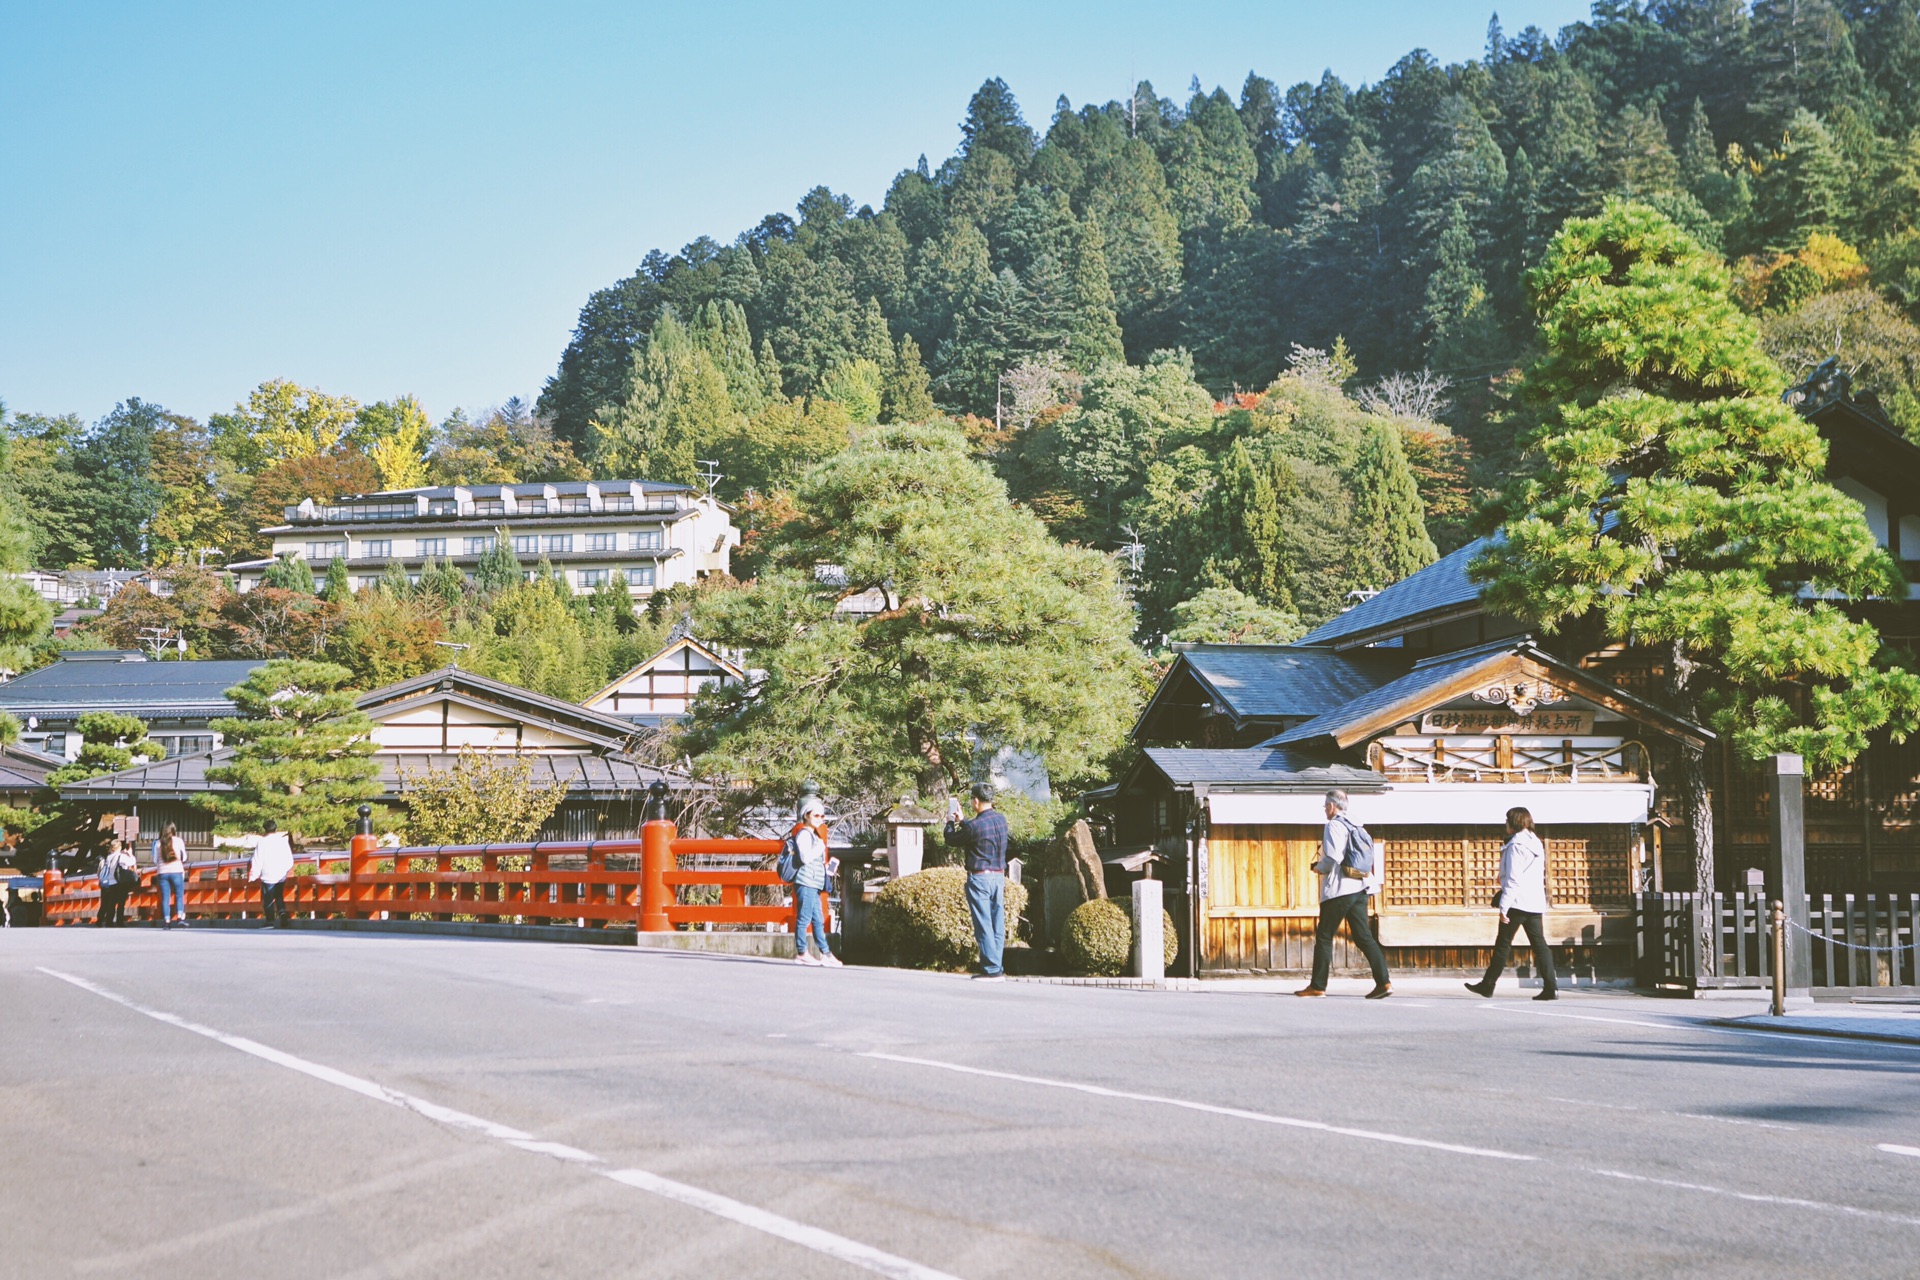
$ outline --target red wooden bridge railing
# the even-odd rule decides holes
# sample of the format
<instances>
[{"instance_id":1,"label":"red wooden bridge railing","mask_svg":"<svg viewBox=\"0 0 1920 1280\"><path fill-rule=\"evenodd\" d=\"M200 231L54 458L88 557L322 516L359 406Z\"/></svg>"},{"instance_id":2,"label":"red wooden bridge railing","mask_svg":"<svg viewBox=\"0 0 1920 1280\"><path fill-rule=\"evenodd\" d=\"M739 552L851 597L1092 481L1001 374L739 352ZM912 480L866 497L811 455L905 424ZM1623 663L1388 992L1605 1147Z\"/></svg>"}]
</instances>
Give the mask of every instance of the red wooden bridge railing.
<instances>
[{"instance_id":1,"label":"red wooden bridge railing","mask_svg":"<svg viewBox=\"0 0 1920 1280\"><path fill-rule=\"evenodd\" d=\"M471 920L665 931L687 926L780 926L793 930L799 889L785 902L749 902L751 889L787 891L774 870L740 863L761 863L782 850L780 840L678 838L675 824L662 818L644 824L640 839L380 849L371 834L356 835L349 850L297 856L283 894L289 913L317 918ZM189 919L221 919L260 915L260 886L246 879L249 859L194 863L188 868L184 907ZM44 878L42 921L50 926L96 921L101 899L96 876L66 878L50 871ZM152 868L142 868L142 886L127 899L128 918L159 920L160 899ZM718 888L719 903L684 902L681 889Z\"/></svg>"}]
</instances>

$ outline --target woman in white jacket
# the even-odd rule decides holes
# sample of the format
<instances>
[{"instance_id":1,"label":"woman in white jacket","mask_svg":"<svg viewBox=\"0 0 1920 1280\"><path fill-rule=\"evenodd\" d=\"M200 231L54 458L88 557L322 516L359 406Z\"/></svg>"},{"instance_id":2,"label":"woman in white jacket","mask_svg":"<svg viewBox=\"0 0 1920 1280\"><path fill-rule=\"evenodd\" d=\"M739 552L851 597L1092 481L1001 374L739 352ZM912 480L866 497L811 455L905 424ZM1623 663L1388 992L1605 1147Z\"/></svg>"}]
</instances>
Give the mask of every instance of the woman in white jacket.
<instances>
[{"instance_id":1,"label":"woman in white jacket","mask_svg":"<svg viewBox=\"0 0 1920 1280\"><path fill-rule=\"evenodd\" d=\"M1502 850L1500 891L1495 901L1501 920L1490 965L1480 983L1466 983L1467 990L1491 999L1498 979L1509 963L1515 931L1524 929L1544 988L1534 999L1546 1001L1557 1000L1557 979L1550 947L1543 930L1543 917L1548 907L1545 879L1546 850L1533 828L1533 820L1527 808L1519 807L1508 810L1506 824L1509 837Z\"/></svg>"}]
</instances>

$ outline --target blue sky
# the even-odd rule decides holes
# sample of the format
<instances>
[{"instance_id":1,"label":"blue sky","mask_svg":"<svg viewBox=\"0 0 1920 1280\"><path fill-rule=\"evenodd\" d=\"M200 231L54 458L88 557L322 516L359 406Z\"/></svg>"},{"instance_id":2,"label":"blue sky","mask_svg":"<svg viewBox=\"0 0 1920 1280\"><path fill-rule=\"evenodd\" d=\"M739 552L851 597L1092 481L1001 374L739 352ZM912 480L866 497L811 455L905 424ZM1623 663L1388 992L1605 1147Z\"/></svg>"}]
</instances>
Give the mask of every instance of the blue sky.
<instances>
[{"instance_id":1,"label":"blue sky","mask_svg":"<svg viewBox=\"0 0 1920 1280\"><path fill-rule=\"evenodd\" d=\"M820 183L877 205L894 174L924 151L935 165L955 147L966 100L984 78L1002 75L1040 128L1062 92L1075 104L1123 97L1132 75L1179 99L1193 76L1236 92L1250 68L1285 86L1330 68L1351 83L1373 80L1414 46L1451 61L1478 55L1494 7L1510 35L1532 22L1549 31L1586 15L1585 0L1202 3L849 4L361 3L150 4L0 0L0 393L10 409L96 417L131 394L204 418L277 376L369 401L411 391L434 416L536 393L553 368L587 293L632 271L649 248L675 249L702 233L726 240Z\"/></svg>"}]
</instances>

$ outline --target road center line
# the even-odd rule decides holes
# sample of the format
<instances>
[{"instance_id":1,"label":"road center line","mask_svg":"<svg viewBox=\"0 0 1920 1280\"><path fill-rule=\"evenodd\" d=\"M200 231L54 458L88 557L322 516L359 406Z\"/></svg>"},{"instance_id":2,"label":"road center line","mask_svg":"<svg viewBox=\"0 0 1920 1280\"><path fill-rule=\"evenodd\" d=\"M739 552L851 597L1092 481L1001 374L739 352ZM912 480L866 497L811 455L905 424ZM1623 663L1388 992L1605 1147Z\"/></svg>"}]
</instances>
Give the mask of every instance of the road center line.
<instances>
[{"instance_id":1,"label":"road center line","mask_svg":"<svg viewBox=\"0 0 1920 1280\"><path fill-rule=\"evenodd\" d=\"M1120 1090L1084 1083L1004 1072L940 1061L873 1051L862 1053L862 1057L1073 1091L1103 1097L1150 1103L1264 1123L1386 1143L1431 1149L1480 1157L1526 1162L1538 1160L1538 1156L1449 1143L1371 1130L1339 1126L1328 1123L1165 1096Z\"/></svg>"},{"instance_id":2,"label":"road center line","mask_svg":"<svg viewBox=\"0 0 1920 1280\"><path fill-rule=\"evenodd\" d=\"M1909 1157L1920 1158L1920 1147L1916 1147L1887 1143L1878 1144L1877 1149L1887 1153Z\"/></svg>"},{"instance_id":3,"label":"road center line","mask_svg":"<svg viewBox=\"0 0 1920 1280\"><path fill-rule=\"evenodd\" d=\"M84 978L39 965L40 972L111 1001L137 1013L381 1103L407 1109L435 1122L478 1133L524 1151L578 1164L605 1164L602 1158L561 1143L539 1140L531 1134L391 1089L374 1082L141 1004ZM958 1280L950 1275L836 1234L706 1190L639 1169L595 1170L599 1174L623 1185L700 1210L894 1280Z\"/></svg>"}]
</instances>

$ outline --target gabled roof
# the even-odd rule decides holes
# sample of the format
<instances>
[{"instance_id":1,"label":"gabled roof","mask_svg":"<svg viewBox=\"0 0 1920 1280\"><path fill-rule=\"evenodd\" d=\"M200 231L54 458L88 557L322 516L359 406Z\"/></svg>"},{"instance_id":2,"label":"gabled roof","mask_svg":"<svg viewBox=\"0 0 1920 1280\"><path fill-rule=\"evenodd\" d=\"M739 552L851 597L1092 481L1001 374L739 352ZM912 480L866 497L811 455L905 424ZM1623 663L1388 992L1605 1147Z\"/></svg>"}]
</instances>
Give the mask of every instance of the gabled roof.
<instances>
[{"instance_id":1,"label":"gabled roof","mask_svg":"<svg viewBox=\"0 0 1920 1280\"><path fill-rule=\"evenodd\" d=\"M1387 777L1372 770L1328 761L1310 753L1262 746L1235 750L1176 748L1149 748L1143 753L1147 763L1175 786L1253 784L1282 788L1298 786L1302 791L1334 787L1364 790L1387 785Z\"/></svg>"},{"instance_id":2,"label":"gabled roof","mask_svg":"<svg viewBox=\"0 0 1920 1280\"><path fill-rule=\"evenodd\" d=\"M692 636L684 636L670 642L652 655L628 670L582 701L582 705L590 707L619 690L629 681L647 672L674 654L684 649L692 649L712 662L734 678L745 680L745 669Z\"/></svg>"},{"instance_id":3,"label":"gabled roof","mask_svg":"<svg viewBox=\"0 0 1920 1280\"><path fill-rule=\"evenodd\" d=\"M1446 620L1479 612L1481 587L1468 579L1468 565L1487 546L1488 539L1476 539L1316 628L1299 642L1304 645L1330 645L1342 650Z\"/></svg>"},{"instance_id":4,"label":"gabled roof","mask_svg":"<svg viewBox=\"0 0 1920 1280\"><path fill-rule=\"evenodd\" d=\"M635 728L630 721L591 710L580 705L452 667L447 667L371 691L358 699L357 707L378 719L383 713L449 696L464 704L498 708L528 723L539 723L562 728L608 750L619 750L630 744Z\"/></svg>"},{"instance_id":5,"label":"gabled roof","mask_svg":"<svg viewBox=\"0 0 1920 1280\"><path fill-rule=\"evenodd\" d=\"M1387 682L1406 670L1406 658L1394 653L1339 653L1330 648L1299 645L1196 645L1181 651L1136 721L1133 732L1136 737L1174 698L1189 675L1218 708L1238 723L1319 715Z\"/></svg>"},{"instance_id":6,"label":"gabled roof","mask_svg":"<svg viewBox=\"0 0 1920 1280\"><path fill-rule=\"evenodd\" d=\"M45 786L46 774L68 763L64 759L17 745L0 745L0 791L12 793L37 790Z\"/></svg>"},{"instance_id":7,"label":"gabled roof","mask_svg":"<svg viewBox=\"0 0 1920 1280\"><path fill-rule=\"evenodd\" d=\"M123 710L142 715L231 714L234 708L225 691L245 680L264 660L132 661L60 661L30 672L0 686L0 708L24 715L93 710Z\"/></svg>"},{"instance_id":8,"label":"gabled roof","mask_svg":"<svg viewBox=\"0 0 1920 1280\"><path fill-rule=\"evenodd\" d=\"M1341 751L1435 706L1464 695L1509 670L1522 666L1550 679L1557 686L1672 737L1704 745L1716 735L1624 690L1592 673L1566 663L1537 647L1530 638L1497 642L1426 659L1400 679L1384 685L1342 707L1272 737L1260 746L1275 748L1316 744Z\"/></svg>"}]
</instances>

